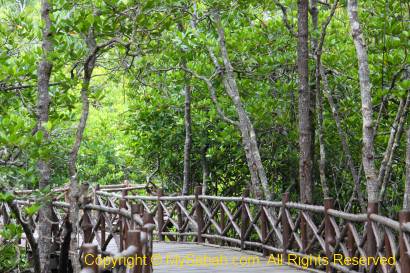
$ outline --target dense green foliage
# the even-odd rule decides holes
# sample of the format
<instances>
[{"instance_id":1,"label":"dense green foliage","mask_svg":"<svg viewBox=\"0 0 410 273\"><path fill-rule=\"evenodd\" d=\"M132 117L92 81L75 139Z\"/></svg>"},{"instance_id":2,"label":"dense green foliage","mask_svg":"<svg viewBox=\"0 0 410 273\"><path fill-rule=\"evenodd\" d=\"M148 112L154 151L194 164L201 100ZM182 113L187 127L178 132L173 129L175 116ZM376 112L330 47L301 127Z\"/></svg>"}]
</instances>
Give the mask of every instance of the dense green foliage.
<instances>
[{"instance_id":1,"label":"dense green foliage","mask_svg":"<svg viewBox=\"0 0 410 273\"><path fill-rule=\"evenodd\" d=\"M216 30L209 14L212 7L220 10L229 53L243 102L255 128L264 165L275 199L288 187L295 189L293 198L297 200L298 160L298 118L297 108L298 86L296 66L296 38L292 36L283 21L281 9L271 1L199 1L198 6L198 21L196 26L191 25L193 8L189 1L143 1L138 10L133 12L134 1L95 1L53 1L55 10L52 16L54 49L52 57L53 67L50 90L51 100L49 128L51 137L46 143L40 132L31 134L36 122L36 66L40 57L41 28L38 1L2 1L0 32L0 89L0 186L4 189L37 187L36 161L41 154L51 161L53 186L68 183L67 162L80 114L81 65L87 55L84 34L92 25L99 44L116 37L124 41L111 46L100 54L90 88L91 111L77 164L81 181L96 183L117 183L127 179L140 184L159 166L153 177L154 184L161 185L169 192L180 191L182 186L184 131L184 87L188 82L192 87L192 141L191 162L193 186L202 183L201 152L205 151L211 179L208 191L213 194L239 194L250 178L238 128L220 119L204 82L178 68L185 61L188 68L199 75L210 77L216 72L206 48L210 47L219 55ZM410 86L408 57L409 41L409 4L406 0L388 1L361 1L361 18L368 46L375 120L384 99L385 105L380 112L376 141L376 158L379 165L388 140L390 129L397 112L399 99L406 96ZM330 88L337 103L356 168L361 170L361 132L360 97L355 49L350 34L345 1L341 1L327 30L322 57ZM353 180L349 171L329 105L324 97L324 130L327 155L326 171L332 194L342 209L352 194ZM404 182L404 139L395 153L393 168L383 205L393 212L400 208ZM232 103L223 90L222 82L215 76L218 101L227 116L237 118ZM322 200L318 170L319 146L315 140L315 200ZM287 7L289 24L296 30L296 1L280 1ZM319 28L330 13L330 4L319 4ZM310 25L310 38L318 38L321 34ZM311 63L311 88L314 88L314 59ZM362 191L366 190L362 170Z\"/></svg>"}]
</instances>

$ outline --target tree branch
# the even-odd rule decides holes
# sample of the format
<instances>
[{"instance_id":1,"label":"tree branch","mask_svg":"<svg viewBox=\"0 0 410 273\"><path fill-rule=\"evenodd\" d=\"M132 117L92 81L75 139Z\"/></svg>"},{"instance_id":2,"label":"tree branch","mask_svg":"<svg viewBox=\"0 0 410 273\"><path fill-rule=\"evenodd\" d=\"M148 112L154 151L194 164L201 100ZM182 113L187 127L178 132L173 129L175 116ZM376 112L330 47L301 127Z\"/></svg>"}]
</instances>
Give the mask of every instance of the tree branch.
<instances>
[{"instance_id":1,"label":"tree branch","mask_svg":"<svg viewBox=\"0 0 410 273\"><path fill-rule=\"evenodd\" d=\"M221 119L236 126L239 126L239 122L233 120L226 116L220 106L217 99L216 92L215 88L212 83L211 80L204 76L196 74L195 72L187 68L181 67L181 69L188 73L190 73L192 76L205 82L207 86L210 93L211 99L213 103L216 108L217 112Z\"/></svg>"},{"instance_id":2,"label":"tree branch","mask_svg":"<svg viewBox=\"0 0 410 273\"><path fill-rule=\"evenodd\" d=\"M277 0L274 0L274 3L281 9L282 13L282 15L283 21L286 27L289 31L292 37L297 37L297 34L294 29L293 24L292 26L288 20L287 15L287 8Z\"/></svg>"},{"instance_id":3,"label":"tree branch","mask_svg":"<svg viewBox=\"0 0 410 273\"><path fill-rule=\"evenodd\" d=\"M19 209L16 203L12 201L11 201L7 203L11 210L15 215L16 218L18 222L22 227L28 241L33 252L33 258L34 272L41 272L39 256L38 245L35 238L33 233L29 224L23 220Z\"/></svg>"}]
</instances>

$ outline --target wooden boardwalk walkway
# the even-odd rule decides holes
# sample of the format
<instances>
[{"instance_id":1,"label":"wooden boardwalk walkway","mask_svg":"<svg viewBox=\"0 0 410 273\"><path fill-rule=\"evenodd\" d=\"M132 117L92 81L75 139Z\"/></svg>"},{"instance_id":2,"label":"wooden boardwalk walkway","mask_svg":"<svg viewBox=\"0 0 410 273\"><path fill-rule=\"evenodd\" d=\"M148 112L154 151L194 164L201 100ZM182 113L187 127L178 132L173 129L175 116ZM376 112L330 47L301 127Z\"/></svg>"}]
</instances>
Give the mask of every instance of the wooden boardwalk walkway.
<instances>
[{"instance_id":1,"label":"wooden boardwalk walkway","mask_svg":"<svg viewBox=\"0 0 410 273\"><path fill-rule=\"evenodd\" d=\"M305 253L330 259L335 254L340 254L347 258L356 257L368 257L376 259L393 258L397 261L392 264L373 264L376 272L410 273L409 243L410 235L410 211L400 211L399 221L377 214L377 208L368 213L354 214L333 209L333 200L327 198L322 205L312 205L290 202L288 193L283 194L282 201L268 201L249 198L246 189L241 197L201 195L201 186L195 187L195 195L183 196L162 196L162 190L157 191L157 196L129 195L126 188L109 185L104 192L98 184L93 193L94 201L88 196L88 203L82 208L81 221L82 232L78 233L80 246L82 241L92 243L83 253L94 253L99 249L106 249L110 256L119 255L124 246L132 245L120 254L131 259L139 248L143 250L142 257L155 257L152 269L149 263L134 268L138 273L147 272L196 272L240 272L300 273L307 271L284 265L275 265L259 254L244 250L253 250L262 253L288 253L301 256ZM323 265L293 258L293 261L309 267L308 271L321 272L331 269L343 272L367 272L369 268L366 263L354 267L333 262L326 270ZM53 235L58 243L62 233L69 203L61 201L53 201ZM0 203L0 224L9 222L11 218L11 209L7 203ZM12 203L14 208L18 212L31 203L26 195ZM152 238L158 240L151 249ZM222 243L232 248L217 246ZM25 230L33 230L30 224ZM121 191L121 195L110 192Z\"/></svg>"},{"instance_id":2,"label":"wooden boardwalk walkway","mask_svg":"<svg viewBox=\"0 0 410 273\"><path fill-rule=\"evenodd\" d=\"M160 242L154 242L154 254L157 255L158 265L153 266L155 273L172 273L176 272L185 273L195 272L212 273L226 273L230 272L237 273L247 272L258 273L299 273L306 272L284 265L276 265L268 264L268 259L257 254L249 252L236 250L229 248L191 243L178 243L172 242L168 243ZM181 262L184 257L190 259L190 264L184 265L178 265L177 262ZM201 264L206 258L211 258L213 262L205 264ZM194 266L192 263L193 257L199 260ZM245 264L240 265L240 258L242 262L247 261ZM226 257L226 263L224 261Z\"/></svg>"}]
</instances>

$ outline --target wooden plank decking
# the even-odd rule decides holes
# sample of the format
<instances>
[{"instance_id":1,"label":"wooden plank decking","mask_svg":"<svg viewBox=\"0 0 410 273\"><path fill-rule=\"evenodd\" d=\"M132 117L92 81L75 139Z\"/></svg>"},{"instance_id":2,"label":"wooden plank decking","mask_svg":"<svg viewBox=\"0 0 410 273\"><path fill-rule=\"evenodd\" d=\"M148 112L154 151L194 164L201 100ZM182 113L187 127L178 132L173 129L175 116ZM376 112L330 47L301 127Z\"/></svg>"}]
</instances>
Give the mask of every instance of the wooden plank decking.
<instances>
[{"instance_id":1,"label":"wooden plank decking","mask_svg":"<svg viewBox=\"0 0 410 273\"><path fill-rule=\"evenodd\" d=\"M183 273L197 272L210 273L227 273L231 272L236 273L248 272L255 273L277 273L281 272L286 273L299 273L306 272L284 265L276 265L268 264L268 260L256 254L242 251L238 251L231 249L222 247L203 245L192 243L177 243L173 242L169 243L159 242L154 242L154 252L157 256L157 259L161 259L160 265L154 265L154 273L172 273L176 272ZM181 258L190 258L192 262L192 257L199 258L199 263L187 265L176 265L177 261L181 262ZM204 265L199 264L206 258L211 258L215 262ZM249 260L249 264L243 265L239 265L239 261L240 257L244 260ZM223 262L226 257L227 263ZM221 261L218 265L217 259Z\"/></svg>"}]
</instances>

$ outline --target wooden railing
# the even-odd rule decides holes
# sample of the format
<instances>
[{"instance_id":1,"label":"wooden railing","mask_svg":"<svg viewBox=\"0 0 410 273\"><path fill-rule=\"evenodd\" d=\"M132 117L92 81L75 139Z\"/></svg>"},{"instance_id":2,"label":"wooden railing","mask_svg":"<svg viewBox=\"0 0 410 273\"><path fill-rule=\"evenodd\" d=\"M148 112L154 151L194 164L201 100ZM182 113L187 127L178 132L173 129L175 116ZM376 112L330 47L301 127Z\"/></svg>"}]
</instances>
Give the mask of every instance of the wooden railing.
<instances>
[{"instance_id":1,"label":"wooden railing","mask_svg":"<svg viewBox=\"0 0 410 273\"><path fill-rule=\"evenodd\" d=\"M333 209L333 199L326 199L322 206L290 202L288 193L284 194L281 201L266 201L249 198L249 191L244 191L241 197L226 197L201 195L201 187L196 187L194 195L182 196L165 196L161 189L157 189L157 196L141 196L129 194L131 190L126 187L117 187L119 193L115 193L114 187L105 188L95 187L92 201L83 206L83 214L81 223L84 242L98 244L93 246L85 245L84 253L96 253L102 255L112 255L105 250L113 239L119 252L126 253L133 244L138 255L152 255L151 231L159 241L171 241L207 243L248 250L259 251L265 256L283 254L283 262L293 265L304 265L312 269L329 272L357 272L410 273L410 262L409 255L410 213L406 211L400 212L398 221L379 215L375 204L370 204L368 214L350 214ZM346 264L349 260L341 262L340 258L347 259L355 257L362 258L372 257L379 258L379 263L351 265ZM56 219L62 219L69 203L60 201L53 202ZM144 268L138 268L136 272L151 272L152 266L148 265ZM303 258L310 263L296 262L295 257ZM387 257L391 260L380 265L380 259ZM322 262L314 262L313 257L321 257ZM150 238L142 243L141 238ZM22 205L25 201L15 201ZM57 229L61 230L61 220ZM325 257L329 263L324 262Z\"/></svg>"},{"instance_id":2,"label":"wooden railing","mask_svg":"<svg viewBox=\"0 0 410 273\"><path fill-rule=\"evenodd\" d=\"M307 265L299 260L292 260L296 257L310 259L309 268L329 272L357 272L410 273L409 249L410 212L400 212L399 222L377 214L377 206L370 204L368 214L350 214L333 209L333 199L325 199L323 206L309 205L290 202L288 193L283 195L282 201L265 201L248 198L249 191L245 191L241 197L226 197L201 195L201 188L197 187L194 195L186 196L163 196L162 191L158 191L158 196L140 196L109 193L97 190L96 195L108 200L123 200L127 206L138 204L155 216L156 229L154 233L158 240L181 241L195 241L199 243L208 243L259 251L265 255L282 254L285 263L292 265ZM350 265L353 257L361 258L364 264ZM322 257L322 262L313 262L311 257ZM367 257L379 258L376 262L367 259ZM327 266L324 257L328 262Z\"/></svg>"},{"instance_id":3,"label":"wooden railing","mask_svg":"<svg viewBox=\"0 0 410 273\"><path fill-rule=\"evenodd\" d=\"M97 194L93 196L85 196L81 205L79 244L78 249L81 259L81 264L84 273L96 273L120 267L131 267L123 262L129 257L147 257L148 262L152 254L153 231L155 227L153 216L143 210L138 204L130 205L122 199L105 199ZM52 204L52 213L50 221L52 222L52 239L54 252L51 258L51 264L54 270L59 270L60 257L65 224L68 219L68 211L71 205L67 202L68 194L68 187L52 190L56 195ZM29 227L33 236L37 236L38 218L37 214L30 216L25 214L23 208L34 203L29 197L34 191L27 190L13 192L17 197L22 196L11 203L0 203L0 226L9 223L13 212L11 206L18 209L19 216ZM124 185L97 186L95 191L112 192L118 191L126 194L134 190L146 188L139 185ZM135 262L131 269L133 273L149 273L153 271L151 263L141 262ZM29 253L33 251L28 241L24 241ZM109 262L116 258L116 263ZM101 259L105 259L104 264Z\"/></svg>"}]
</instances>

